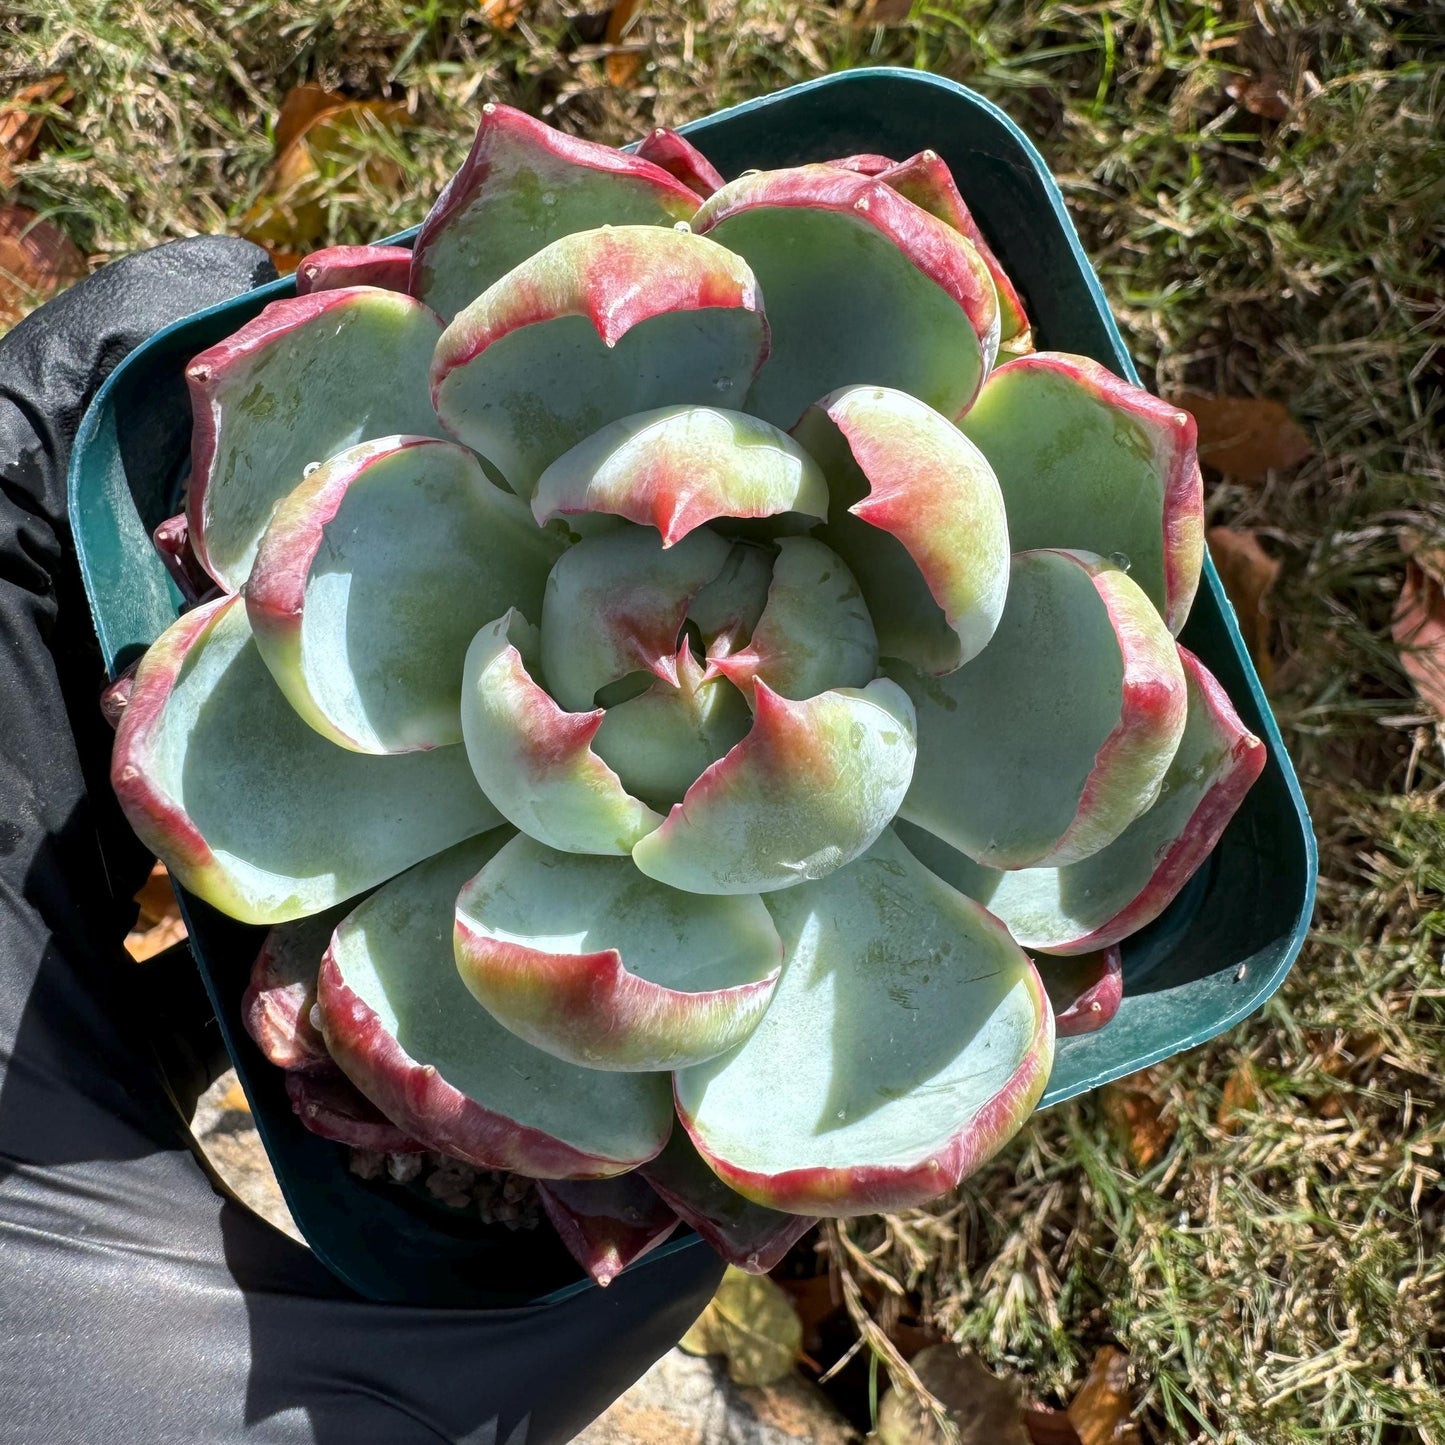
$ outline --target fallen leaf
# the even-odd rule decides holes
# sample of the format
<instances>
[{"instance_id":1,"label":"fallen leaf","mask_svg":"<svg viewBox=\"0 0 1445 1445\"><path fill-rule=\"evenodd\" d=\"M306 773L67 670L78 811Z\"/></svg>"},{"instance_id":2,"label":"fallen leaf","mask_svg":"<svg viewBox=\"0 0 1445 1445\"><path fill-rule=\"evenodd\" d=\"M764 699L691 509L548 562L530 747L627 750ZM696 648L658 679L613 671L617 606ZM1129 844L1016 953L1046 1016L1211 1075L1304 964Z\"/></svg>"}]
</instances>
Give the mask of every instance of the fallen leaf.
<instances>
[{"instance_id":1,"label":"fallen leaf","mask_svg":"<svg viewBox=\"0 0 1445 1445\"><path fill-rule=\"evenodd\" d=\"M776 1281L789 1297L802 1325L802 1350L807 1354L816 1355L822 1346L824 1327L841 1314L843 1307L841 1296L830 1274L826 1273L806 1278L794 1278Z\"/></svg>"},{"instance_id":2,"label":"fallen leaf","mask_svg":"<svg viewBox=\"0 0 1445 1445\"><path fill-rule=\"evenodd\" d=\"M1068 1415L1077 1432L1082 1445L1140 1445L1141 1435L1137 1424L1132 1417L1132 1401L1128 1386L1128 1357L1115 1347L1104 1347L1096 1355L1083 1385L1068 1408Z\"/></svg>"},{"instance_id":3,"label":"fallen leaf","mask_svg":"<svg viewBox=\"0 0 1445 1445\"><path fill-rule=\"evenodd\" d=\"M85 257L57 226L40 218L33 210L16 205L0 206L0 330L15 324L31 309L55 293L85 276L88 269Z\"/></svg>"},{"instance_id":4,"label":"fallen leaf","mask_svg":"<svg viewBox=\"0 0 1445 1445\"><path fill-rule=\"evenodd\" d=\"M904 23L910 18L912 11L912 0L865 0L859 16L860 23L867 25L891 25Z\"/></svg>"},{"instance_id":5,"label":"fallen leaf","mask_svg":"<svg viewBox=\"0 0 1445 1445\"><path fill-rule=\"evenodd\" d=\"M1247 481L1263 481L1270 470L1295 467L1313 452L1310 439L1284 406L1274 400L1240 397L1213 398L1187 392L1172 399L1174 403L1193 414L1197 423L1200 460L1220 472Z\"/></svg>"},{"instance_id":6,"label":"fallen leaf","mask_svg":"<svg viewBox=\"0 0 1445 1445\"><path fill-rule=\"evenodd\" d=\"M13 168L27 159L34 147L47 117L46 110L64 105L74 96L65 74L56 74L21 88L11 99L0 104L0 188L11 188L17 179Z\"/></svg>"},{"instance_id":7,"label":"fallen leaf","mask_svg":"<svg viewBox=\"0 0 1445 1445\"><path fill-rule=\"evenodd\" d=\"M338 187L356 180L378 190L396 189L403 181L400 169L389 157L377 153L375 141L381 131L398 127L408 119L405 105L400 101L352 100L317 85L301 85L286 94L276 123L276 159L259 196L241 219L241 234L266 247L281 274L289 274L309 252L328 240L328 199Z\"/></svg>"},{"instance_id":8,"label":"fallen leaf","mask_svg":"<svg viewBox=\"0 0 1445 1445\"><path fill-rule=\"evenodd\" d=\"M1081 1445L1080 1437L1066 1410L1060 1410L1038 1405L1025 1407L1023 1414L1023 1422L1031 1445Z\"/></svg>"},{"instance_id":9,"label":"fallen leaf","mask_svg":"<svg viewBox=\"0 0 1445 1445\"><path fill-rule=\"evenodd\" d=\"M1222 1092L1221 1101L1216 1117L1217 1125L1227 1133L1234 1133L1246 1126L1242 1115L1258 1110L1262 1097L1257 1075L1251 1061L1246 1058L1241 1060L1226 1080Z\"/></svg>"},{"instance_id":10,"label":"fallen leaf","mask_svg":"<svg viewBox=\"0 0 1445 1445\"><path fill-rule=\"evenodd\" d=\"M136 926L127 936L124 947L133 960L141 962L153 957L186 938L187 932L180 915L177 901L164 865L157 863L135 897L139 910Z\"/></svg>"},{"instance_id":11,"label":"fallen leaf","mask_svg":"<svg viewBox=\"0 0 1445 1445\"><path fill-rule=\"evenodd\" d=\"M1240 630L1263 683L1268 686L1272 680L1274 664L1270 649L1271 617L1267 599L1283 565L1265 552L1255 533L1249 530L1215 527L1205 533L1209 550L1227 595L1235 611Z\"/></svg>"},{"instance_id":12,"label":"fallen leaf","mask_svg":"<svg viewBox=\"0 0 1445 1445\"><path fill-rule=\"evenodd\" d=\"M725 1355L730 1378L741 1386L763 1386L781 1379L793 1369L801 1348L802 1324L787 1294L766 1275L751 1275L730 1265L717 1291L704 1312L684 1336L680 1346L691 1355Z\"/></svg>"},{"instance_id":13,"label":"fallen leaf","mask_svg":"<svg viewBox=\"0 0 1445 1445\"><path fill-rule=\"evenodd\" d=\"M1281 78L1270 71L1256 75L1236 77L1226 85L1226 94L1248 112L1270 120L1281 121L1287 118L1292 108L1291 100L1284 88Z\"/></svg>"},{"instance_id":14,"label":"fallen leaf","mask_svg":"<svg viewBox=\"0 0 1445 1445\"><path fill-rule=\"evenodd\" d=\"M526 8L527 0L480 0L479 8L483 19L496 30L505 31L514 28Z\"/></svg>"},{"instance_id":15,"label":"fallen leaf","mask_svg":"<svg viewBox=\"0 0 1445 1445\"><path fill-rule=\"evenodd\" d=\"M249 1102L239 1081L235 1080L231 1082L219 1104L219 1110L223 1113L237 1113L250 1114L251 1110Z\"/></svg>"},{"instance_id":16,"label":"fallen leaf","mask_svg":"<svg viewBox=\"0 0 1445 1445\"><path fill-rule=\"evenodd\" d=\"M926 1347L911 1362L921 1384L944 1406L959 1445L1032 1445L1025 1424L1020 1390L1015 1382L995 1375L974 1355L962 1353L951 1345L943 1344ZM935 1417L913 1393L891 1388L880 1402L875 1437L877 1445L945 1445L946 1435Z\"/></svg>"},{"instance_id":17,"label":"fallen leaf","mask_svg":"<svg viewBox=\"0 0 1445 1445\"><path fill-rule=\"evenodd\" d=\"M283 99L277 115L272 153L277 157L283 156L314 122L326 112L341 109L349 103L349 98L340 92L329 90L317 84L304 84L290 89Z\"/></svg>"},{"instance_id":18,"label":"fallen leaf","mask_svg":"<svg viewBox=\"0 0 1445 1445\"><path fill-rule=\"evenodd\" d=\"M1144 1170L1164 1154L1175 1133L1175 1123L1164 1118L1164 1102L1154 1069L1145 1069L1123 1081L1106 1085L1101 1092L1101 1101L1105 1119L1116 1140L1137 1170Z\"/></svg>"},{"instance_id":19,"label":"fallen leaf","mask_svg":"<svg viewBox=\"0 0 1445 1445\"><path fill-rule=\"evenodd\" d=\"M643 67L643 55L633 50L620 50L606 56L604 63L604 71L609 83L619 89L630 88L636 84ZM634 27L642 9L642 0L618 0L609 15L605 35L605 45L620 46Z\"/></svg>"},{"instance_id":20,"label":"fallen leaf","mask_svg":"<svg viewBox=\"0 0 1445 1445\"><path fill-rule=\"evenodd\" d=\"M1445 547L1428 547L1416 533L1402 534L1401 543L1406 556L1405 572L1392 621L1392 634L1400 653L1401 663L1422 702L1440 718L1445 720Z\"/></svg>"}]
</instances>

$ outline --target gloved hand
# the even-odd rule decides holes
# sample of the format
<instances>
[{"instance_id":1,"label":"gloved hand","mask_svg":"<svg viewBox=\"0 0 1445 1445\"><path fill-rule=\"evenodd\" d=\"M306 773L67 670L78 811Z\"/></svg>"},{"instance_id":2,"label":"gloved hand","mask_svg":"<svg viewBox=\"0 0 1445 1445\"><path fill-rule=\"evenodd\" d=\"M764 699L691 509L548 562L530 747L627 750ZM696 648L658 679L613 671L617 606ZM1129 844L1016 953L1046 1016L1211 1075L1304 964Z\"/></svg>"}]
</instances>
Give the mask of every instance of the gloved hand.
<instances>
[{"instance_id":1,"label":"gloved hand","mask_svg":"<svg viewBox=\"0 0 1445 1445\"><path fill-rule=\"evenodd\" d=\"M152 978L125 959L120 942L136 916L132 898L151 863L121 817L106 780L111 736L96 702L103 676L65 519L65 476L75 429L98 385L128 351L168 322L272 278L265 254L243 241L197 238L113 264L29 317L0 342L0 1439L23 1445L194 1445L228 1440L541 1445L568 1440L678 1338L707 1302L722 1269L709 1250L689 1249L556 1305L500 1311L432 1310L370 1303L346 1289L306 1250L212 1187L185 1122L217 1035L197 981ZM178 1083L177 1060L193 1064L189 1085ZM180 416L155 418L156 427L190 425Z\"/></svg>"}]
</instances>

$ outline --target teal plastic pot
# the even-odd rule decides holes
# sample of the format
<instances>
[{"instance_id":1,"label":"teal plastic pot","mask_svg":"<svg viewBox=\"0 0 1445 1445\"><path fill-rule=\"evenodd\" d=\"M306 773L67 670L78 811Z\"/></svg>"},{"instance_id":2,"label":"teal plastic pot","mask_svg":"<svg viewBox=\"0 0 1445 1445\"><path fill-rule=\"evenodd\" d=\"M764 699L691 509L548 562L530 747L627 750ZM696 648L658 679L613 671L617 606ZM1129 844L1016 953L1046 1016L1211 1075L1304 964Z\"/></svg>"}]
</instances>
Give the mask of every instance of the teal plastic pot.
<instances>
[{"instance_id":1,"label":"teal plastic pot","mask_svg":"<svg viewBox=\"0 0 1445 1445\"><path fill-rule=\"evenodd\" d=\"M1203 584L1182 639L1218 677L1247 725L1268 744L1269 763L1210 859L1162 917L1123 946L1125 997L1115 1021L1099 1033L1060 1040L1044 1105L1068 1098L1212 1038L1259 1008L1279 986L1303 942L1312 909L1317 852L1298 784L1218 578L1206 559ZM1085 354L1135 382L1133 367L1047 167L1027 138L994 106L956 84L922 73L879 69L845 72L730 109L686 127L690 138L726 176L863 152L905 157L931 147L948 163L978 221L1025 300L1040 348ZM589 1286L548 1230L522 1236L458 1219L420 1194L360 1181L348 1173L343 1150L304 1131L289 1107L280 1072L263 1060L240 1024L239 1004L262 932L230 921L195 899L183 899L191 945L291 1212L314 1251L358 1292L386 1301L512 1306ZM294 289L287 279L176 323L131 354L103 387L81 426L68 485L75 540L103 653L113 675L135 660L180 611L181 601L148 538L155 525L176 512L188 457L184 436L169 450L146 431L146 415L159 398L183 397L187 361ZM690 1234L632 1266L638 1270L675 1249L701 1246Z\"/></svg>"}]
</instances>

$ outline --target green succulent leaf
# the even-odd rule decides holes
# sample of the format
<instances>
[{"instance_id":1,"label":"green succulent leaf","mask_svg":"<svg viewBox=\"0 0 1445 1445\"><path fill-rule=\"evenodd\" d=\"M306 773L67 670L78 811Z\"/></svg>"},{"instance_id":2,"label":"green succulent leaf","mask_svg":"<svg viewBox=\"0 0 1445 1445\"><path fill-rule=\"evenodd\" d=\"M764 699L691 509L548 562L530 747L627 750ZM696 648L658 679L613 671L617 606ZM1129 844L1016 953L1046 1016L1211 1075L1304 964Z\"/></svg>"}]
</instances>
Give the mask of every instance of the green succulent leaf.
<instances>
[{"instance_id":1,"label":"green succulent leaf","mask_svg":"<svg viewBox=\"0 0 1445 1445\"><path fill-rule=\"evenodd\" d=\"M418 861L498 823L501 818L477 787L461 746L392 757L364 756L330 744L299 717L276 686L255 644L240 595L223 598L184 615L163 634L142 661L116 737L111 780L133 829L167 864L178 883L234 918L253 923L276 923L315 914L382 882Z\"/></svg>"},{"instance_id":2,"label":"green succulent leaf","mask_svg":"<svg viewBox=\"0 0 1445 1445\"><path fill-rule=\"evenodd\" d=\"M823 164L740 176L707 200L694 218L693 227L745 258L756 274L766 300L773 349L748 396L747 409L784 428L792 427L808 405L836 388L865 382L902 389L953 419L969 405L993 362L998 344L998 310L994 285L976 248L953 229L872 178Z\"/></svg>"},{"instance_id":3,"label":"green succulent leaf","mask_svg":"<svg viewBox=\"0 0 1445 1445\"><path fill-rule=\"evenodd\" d=\"M521 836L502 849L462 890L457 901L455 939L457 965L468 988L500 1023L538 1047L577 1064L599 1069L656 1071L700 1062L729 1048L751 1033L766 1009L778 975L782 948L766 909L757 895L701 898L665 887L641 875L629 860L559 853Z\"/></svg>"},{"instance_id":4,"label":"green succulent leaf","mask_svg":"<svg viewBox=\"0 0 1445 1445\"><path fill-rule=\"evenodd\" d=\"M889 671L911 696L919 716L919 762L901 814L989 867L1018 868L1074 862L1103 848L1153 804L1186 723L1186 685L1176 646L1147 598L1122 571L1092 554L1041 551L1015 554L1004 615L990 646L968 666L942 678L928 678L896 664Z\"/></svg>"},{"instance_id":5,"label":"green succulent leaf","mask_svg":"<svg viewBox=\"0 0 1445 1445\"><path fill-rule=\"evenodd\" d=\"M668 548L651 528L628 527L577 542L558 562L547 580L541 612L540 657L547 688L563 706L577 712L592 707L599 690L641 669L676 686L678 639L692 601L728 562L732 544L703 528Z\"/></svg>"},{"instance_id":6,"label":"green succulent leaf","mask_svg":"<svg viewBox=\"0 0 1445 1445\"><path fill-rule=\"evenodd\" d=\"M828 488L816 464L790 436L756 417L712 407L678 405L611 422L552 463L540 479L531 507L539 524L558 516L597 512L614 514L660 532L664 546L670 546L699 526L719 518L759 518L797 511L819 519L827 516Z\"/></svg>"},{"instance_id":7,"label":"green succulent leaf","mask_svg":"<svg viewBox=\"0 0 1445 1445\"><path fill-rule=\"evenodd\" d=\"M1080 954L1111 947L1157 918L1207 858L1265 764L1266 748L1242 723L1221 687L1193 654L1179 649L1188 691L1188 718L1181 740L1163 780L1158 801L1108 846L1074 865L1003 872L978 865L929 832L901 824L899 830L911 851L939 876L984 905L1004 921L1023 946L1045 953Z\"/></svg>"},{"instance_id":8,"label":"green succulent leaf","mask_svg":"<svg viewBox=\"0 0 1445 1445\"><path fill-rule=\"evenodd\" d=\"M594 750L617 774L626 789L652 807L663 811L679 801L702 772L744 738L752 721L743 695L725 677L708 678L685 640L675 659L677 686L658 679L642 694L609 707L593 742Z\"/></svg>"},{"instance_id":9,"label":"green succulent leaf","mask_svg":"<svg viewBox=\"0 0 1445 1445\"><path fill-rule=\"evenodd\" d=\"M370 286L323 291L273 302L240 331L196 357L186 370L195 422L187 513L192 543L205 570L229 593L244 585L273 507L302 481L308 468L361 441L396 434L445 436L432 408L425 375L441 332L441 321L428 307L410 297Z\"/></svg>"},{"instance_id":10,"label":"green succulent leaf","mask_svg":"<svg viewBox=\"0 0 1445 1445\"><path fill-rule=\"evenodd\" d=\"M1089 550L1120 558L1177 636L1187 618L1198 583L1204 550L1202 482L1195 450L1196 426L1190 415L1125 382L1091 359L1059 353L1036 353L999 366L959 425L991 462L1007 505L1012 545L1018 550L1054 547Z\"/></svg>"},{"instance_id":11,"label":"green succulent leaf","mask_svg":"<svg viewBox=\"0 0 1445 1445\"><path fill-rule=\"evenodd\" d=\"M590 746L604 718L601 708L588 713L567 713L533 680L526 657L536 655L536 631L514 610L478 631L464 659L461 713L465 749L476 781L504 818L522 831L553 848L571 852L626 855L637 840L661 822L660 816L626 792L617 776Z\"/></svg>"},{"instance_id":12,"label":"green succulent leaf","mask_svg":"<svg viewBox=\"0 0 1445 1445\"><path fill-rule=\"evenodd\" d=\"M930 874L888 831L863 858L823 879L767 896L785 951L784 970L768 1013L747 1041L725 1055L676 1075L675 1094L680 1117L705 1161L730 1188L767 1207L828 1217L902 1209L936 1198L989 1158L1016 1130L1041 1095L1052 1063L1053 1026L1042 986L1030 961L995 917Z\"/></svg>"},{"instance_id":13,"label":"green succulent leaf","mask_svg":"<svg viewBox=\"0 0 1445 1445\"><path fill-rule=\"evenodd\" d=\"M825 876L866 852L896 814L912 777L915 748L914 710L902 688L882 678L861 689L834 689L803 701L788 701L760 681L755 684L753 726L747 737L700 777L660 826L633 846L632 857L642 872L671 887L702 894L767 892Z\"/></svg>"},{"instance_id":14,"label":"green succulent leaf","mask_svg":"<svg viewBox=\"0 0 1445 1445\"><path fill-rule=\"evenodd\" d=\"M755 277L741 258L692 232L626 225L567 235L522 262L455 317L437 343L431 373L433 401L446 429L496 466L515 493L530 499L545 469L574 446L612 421L665 406L740 401L767 351L767 331Z\"/></svg>"},{"instance_id":15,"label":"green succulent leaf","mask_svg":"<svg viewBox=\"0 0 1445 1445\"><path fill-rule=\"evenodd\" d=\"M873 625L856 580L840 557L821 542L809 537L779 538L767 603L745 647L715 659L715 668L750 694L758 677L781 696L795 700L806 699L831 688L860 688L871 682L877 673L878 645Z\"/></svg>"},{"instance_id":16,"label":"green succulent leaf","mask_svg":"<svg viewBox=\"0 0 1445 1445\"><path fill-rule=\"evenodd\" d=\"M461 665L477 629L511 605L537 613L549 570L566 545L562 537L537 529L524 504L489 481L474 455L453 443L414 437L391 437L342 451L304 481L275 509L245 591L248 616L259 648L279 686L302 717L332 742L361 752L395 753L461 743Z\"/></svg>"},{"instance_id":17,"label":"green succulent leaf","mask_svg":"<svg viewBox=\"0 0 1445 1445\"><path fill-rule=\"evenodd\" d=\"M511 107L493 103L483 106L479 128L468 157L427 216L416 239L409 290L449 320L497 281L548 243L568 235L607 225L653 225L665 227L691 220L699 198L665 170L647 160L587 140L565 135Z\"/></svg>"},{"instance_id":18,"label":"green succulent leaf","mask_svg":"<svg viewBox=\"0 0 1445 1445\"><path fill-rule=\"evenodd\" d=\"M500 829L440 855L398 877L369 898L339 926L319 974L318 1007L330 1054L369 1099L402 1129L428 1146L487 1168L512 1170L536 1178L604 1178L630 1170L660 1152L673 1124L666 1074L604 1073L576 1067L529 1045L500 1025L470 996L455 966L452 938L457 894L511 835Z\"/></svg>"},{"instance_id":19,"label":"green succulent leaf","mask_svg":"<svg viewBox=\"0 0 1445 1445\"><path fill-rule=\"evenodd\" d=\"M985 458L945 417L903 392L877 387L850 387L826 397L809 409L793 433L822 464L831 490L830 522L815 535L835 549L854 571L876 626L880 651L934 674L951 671L977 655L991 639L1003 609L1009 574L1009 527L999 486Z\"/></svg>"},{"instance_id":20,"label":"green succulent leaf","mask_svg":"<svg viewBox=\"0 0 1445 1445\"><path fill-rule=\"evenodd\" d=\"M1009 278L998 261L968 209L948 167L934 150L925 150L904 161L877 172L878 179L967 238L975 247L988 270L996 291L1000 317L1000 349L1017 355L1030 350L1029 325L1022 301Z\"/></svg>"}]
</instances>

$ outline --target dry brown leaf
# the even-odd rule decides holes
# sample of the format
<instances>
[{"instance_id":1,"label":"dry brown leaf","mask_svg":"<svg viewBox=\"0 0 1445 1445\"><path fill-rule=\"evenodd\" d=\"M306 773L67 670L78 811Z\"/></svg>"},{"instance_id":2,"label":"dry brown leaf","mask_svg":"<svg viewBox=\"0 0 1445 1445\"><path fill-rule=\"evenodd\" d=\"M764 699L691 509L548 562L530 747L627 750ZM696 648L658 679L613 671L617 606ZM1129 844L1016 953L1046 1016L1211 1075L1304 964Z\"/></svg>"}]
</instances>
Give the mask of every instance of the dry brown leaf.
<instances>
[{"instance_id":1,"label":"dry brown leaf","mask_svg":"<svg viewBox=\"0 0 1445 1445\"><path fill-rule=\"evenodd\" d=\"M1236 1133L1247 1125L1243 1115L1257 1111L1262 1099L1258 1078L1251 1061L1245 1057L1226 1079L1216 1119L1218 1126L1227 1133Z\"/></svg>"},{"instance_id":2,"label":"dry brown leaf","mask_svg":"<svg viewBox=\"0 0 1445 1445\"><path fill-rule=\"evenodd\" d=\"M609 84L619 89L632 88L637 82L643 69L643 55L633 50L621 50L606 56L603 68ZM605 45L621 46L639 18L643 0L618 0L609 15L605 35Z\"/></svg>"},{"instance_id":3,"label":"dry brown leaf","mask_svg":"<svg viewBox=\"0 0 1445 1445\"><path fill-rule=\"evenodd\" d=\"M1280 76L1271 72L1265 72L1257 75L1237 77L1226 85L1227 95L1248 112L1270 120L1281 121L1287 118L1292 108L1291 99L1285 90Z\"/></svg>"},{"instance_id":4,"label":"dry brown leaf","mask_svg":"<svg viewBox=\"0 0 1445 1445\"><path fill-rule=\"evenodd\" d=\"M1392 635L1400 651L1401 662L1421 701L1441 719L1445 719L1445 547L1429 547L1417 534L1407 533L1400 538L1406 557L1405 573L1392 622Z\"/></svg>"},{"instance_id":5,"label":"dry brown leaf","mask_svg":"<svg viewBox=\"0 0 1445 1445\"><path fill-rule=\"evenodd\" d=\"M1066 1411L1038 1405L1026 1406L1023 1415L1023 1422L1031 1445L1081 1445L1079 1434Z\"/></svg>"},{"instance_id":6,"label":"dry brown leaf","mask_svg":"<svg viewBox=\"0 0 1445 1445\"><path fill-rule=\"evenodd\" d=\"M136 961L141 962L153 957L186 938L187 932L179 912L179 907L164 865L156 863L147 879L134 897L140 908L136 926L128 935L124 945L128 954Z\"/></svg>"},{"instance_id":7,"label":"dry brown leaf","mask_svg":"<svg viewBox=\"0 0 1445 1445\"><path fill-rule=\"evenodd\" d=\"M1101 1102L1105 1118L1116 1140L1136 1169L1145 1170L1162 1156L1174 1136L1176 1126L1172 1119L1164 1119L1164 1103L1154 1069L1145 1069L1125 1080L1107 1085L1101 1092Z\"/></svg>"},{"instance_id":8,"label":"dry brown leaf","mask_svg":"<svg viewBox=\"0 0 1445 1445\"><path fill-rule=\"evenodd\" d=\"M1032 1445L1024 1424L1024 1411L1017 1383L992 1374L973 1354L962 1354L953 1345L941 1344L926 1348L911 1361L921 1383L945 1408L959 1445ZM879 1445L944 1445L945 1433L931 1414L911 1392L890 1389L879 1405L875 1439Z\"/></svg>"},{"instance_id":9,"label":"dry brown leaf","mask_svg":"<svg viewBox=\"0 0 1445 1445\"><path fill-rule=\"evenodd\" d=\"M1241 397L1211 398L1188 392L1173 398L1174 403L1193 414L1198 425L1199 459L1222 473L1247 481L1263 481L1270 470L1295 467L1311 454L1312 446L1308 436L1283 405L1273 400Z\"/></svg>"},{"instance_id":10,"label":"dry brown leaf","mask_svg":"<svg viewBox=\"0 0 1445 1445\"><path fill-rule=\"evenodd\" d=\"M735 1383L746 1386L763 1386L781 1379L793 1369L801 1350L802 1324L789 1296L766 1275L751 1275L730 1265L711 1302L680 1342L684 1351L696 1355L720 1354L726 1357L728 1374Z\"/></svg>"},{"instance_id":11,"label":"dry brown leaf","mask_svg":"<svg viewBox=\"0 0 1445 1445\"><path fill-rule=\"evenodd\" d=\"M46 118L46 107L64 106L74 96L65 74L50 75L22 88L10 99L0 104L0 188L12 187L16 180L14 168L28 158L35 145Z\"/></svg>"},{"instance_id":12,"label":"dry brown leaf","mask_svg":"<svg viewBox=\"0 0 1445 1445\"><path fill-rule=\"evenodd\" d=\"M1254 531L1216 527L1207 531L1206 538L1211 556L1227 595L1235 610L1240 630L1263 683L1268 687L1273 677L1273 659L1270 649L1271 617L1268 605L1268 595L1279 575L1282 564L1265 552Z\"/></svg>"},{"instance_id":13,"label":"dry brown leaf","mask_svg":"<svg viewBox=\"0 0 1445 1445\"><path fill-rule=\"evenodd\" d=\"M1084 1383L1068 1409L1069 1419L1077 1431L1082 1445L1140 1445L1141 1435L1137 1424L1132 1417L1132 1401L1128 1384L1128 1356L1114 1347L1105 1347L1097 1353Z\"/></svg>"},{"instance_id":14,"label":"dry brown leaf","mask_svg":"<svg viewBox=\"0 0 1445 1445\"><path fill-rule=\"evenodd\" d=\"M483 19L496 30L505 31L514 28L527 6L527 0L480 0L479 8Z\"/></svg>"},{"instance_id":15,"label":"dry brown leaf","mask_svg":"<svg viewBox=\"0 0 1445 1445\"><path fill-rule=\"evenodd\" d=\"M241 234L267 248L281 275L294 271L300 260L326 240L328 195L335 186L357 179L381 190L398 187L403 179L396 164L365 145L368 135L406 123L406 106L400 101L352 100L316 85L303 85L288 92L278 116L276 128L276 158L260 196L241 219Z\"/></svg>"},{"instance_id":16,"label":"dry brown leaf","mask_svg":"<svg viewBox=\"0 0 1445 1445\"><path fill-rule=\"evenodd\" d=\"M314 84L304 84L287 91L277 115L273 152L279 159L301 137L314 121L327 112L343 108L350 100L342 93Z\"/></svg>"},{"instance_id":17,"label":"dry brown leaf","mask_svg":"<svg viewBox=\"0 0 1445 1445\"><path fill-rule=\"evenodd\" d=\"M863 25L892 25L904 23L909 19L912 11L912 0L865 0L858 18Z\"/></svg>"},{"instance_id":18,"label":"dry brown leaf","mask_svg":"<svg viewBox=\"0 0 1445 1445\"><path fill-rule=\"evenodd\" d=\"M179 916L178 904L165 866L157 861L140 890L136 893L134 901L139 905L138 927L145 928L168 919Z\"/></svg>"},{"instance_id":19,"label":"dry brown leaf","mask_svg":"<svg viewBox=\"0 0 1445 1445\"><path fill-rule=\"evenodd\" d=\"M60 290L84 277L88 269L85 257L61 230L29 209L18 205L0 206L0 330L13 325L29 310Z\"/></svg>"}]
</instances>

